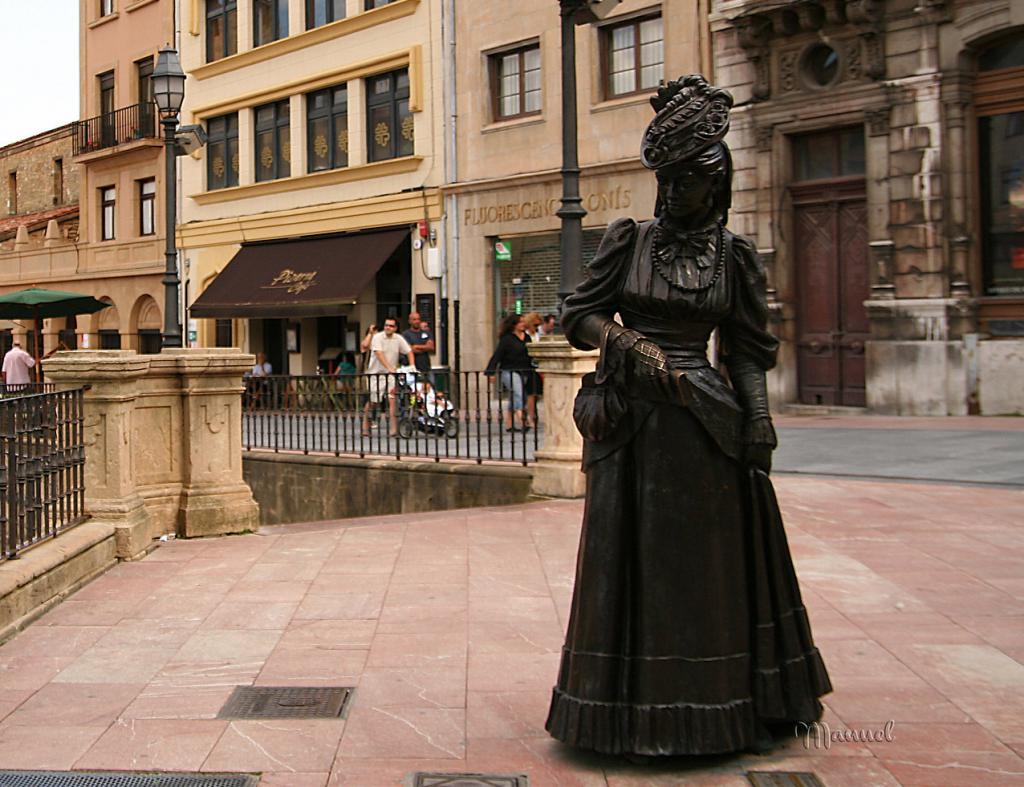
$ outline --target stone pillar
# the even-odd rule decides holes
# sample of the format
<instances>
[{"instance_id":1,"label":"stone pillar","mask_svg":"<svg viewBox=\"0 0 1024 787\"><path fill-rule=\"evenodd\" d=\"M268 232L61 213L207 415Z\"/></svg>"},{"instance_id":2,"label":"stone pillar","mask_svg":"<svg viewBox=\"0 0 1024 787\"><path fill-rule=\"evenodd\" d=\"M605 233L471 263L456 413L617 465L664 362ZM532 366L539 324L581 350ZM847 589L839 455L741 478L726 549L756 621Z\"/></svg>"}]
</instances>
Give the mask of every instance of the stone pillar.
<instances>
[{"instance_id":1,"label":"stone pillar","mask_svg":"<svg viewBox=\"0 0 1024 787\"><path fill-rule=\"evenodd\" d=\"M176 359L183 392L183 433L187 440L183 460L182 492L177 522L177 535L187 537L254 531L258 529L259 510L249 487L243 479L241 448L243 373L252 367L253 358L232 348L202 349L165 349L159 357Z\"/></svg>"},{"instance_id":2,"label":"stone pillar","mask_svg":"<svg viewBox=\"0 0 1024 787\"><path fill-rule=\"evenodd\" d=\"M57 353L45 362L45 378L63 388L90 386L84 397L86 457L86 511L97 520L113 520L118 528L118 557L129 558L144 552L155 537L170 532L186 537L253 531L258 527L258 506L243 479L241 455L242 373L253 364L252 356L233 349L168 349L157 355L139 355L131 351L81 351Z\"/></svg>"},{"instance_id":3,"label":"stone pillar","mask_svg":"<svg viewBox=\"0 0 1024 787\"><path fill-rule=\"evenodd\" d=\"M143 551L150 540L151 518L135 482L132 437L133 419L140 381L149 371L148 359L123 351L77 351L59 353L44 362L45 378L60 390L88 386L84 394L85 490L85 509L94 519L115 523L118 558L129 558Z\"/></svg>"},{"instance_id":4,"label":"stone pillar","mask_svg":"<svg viewBox=\"0 0 1024 787\"><path fill-rule=\"evenodd\" d=\"M585 477L581 470L583 442L573 420L573 404L584 374L594 371L598 355L596 351L581 351L573 348L563 336L544 337L528 346L530 355L538 361L538 371L544 376L545 430L543 448L537 450L532 489L533 494L554 497L577 498L585 494Z\"/></svg>"}]
</instances>

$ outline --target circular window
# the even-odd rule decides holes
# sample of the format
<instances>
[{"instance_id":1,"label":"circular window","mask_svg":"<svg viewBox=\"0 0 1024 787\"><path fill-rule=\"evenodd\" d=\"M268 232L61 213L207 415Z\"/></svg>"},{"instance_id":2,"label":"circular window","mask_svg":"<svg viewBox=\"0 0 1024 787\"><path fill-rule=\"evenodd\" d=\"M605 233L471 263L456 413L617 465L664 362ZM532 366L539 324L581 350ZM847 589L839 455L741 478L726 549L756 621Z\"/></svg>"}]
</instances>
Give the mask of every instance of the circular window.
<instances>
[{"instance_id":1,"label":"circular window","mask_svg":"<svg viewBox=\"0 0 1024 787\"><path fill-rule=\"evenodd\" d=\"M832 84L838 75L839 67L839 60L838 55L834 49L826 44L819 43L810 47L804 54L802 66L803 75L809 84L814 87L826 87Z\"/></svg>"}]
</instances>

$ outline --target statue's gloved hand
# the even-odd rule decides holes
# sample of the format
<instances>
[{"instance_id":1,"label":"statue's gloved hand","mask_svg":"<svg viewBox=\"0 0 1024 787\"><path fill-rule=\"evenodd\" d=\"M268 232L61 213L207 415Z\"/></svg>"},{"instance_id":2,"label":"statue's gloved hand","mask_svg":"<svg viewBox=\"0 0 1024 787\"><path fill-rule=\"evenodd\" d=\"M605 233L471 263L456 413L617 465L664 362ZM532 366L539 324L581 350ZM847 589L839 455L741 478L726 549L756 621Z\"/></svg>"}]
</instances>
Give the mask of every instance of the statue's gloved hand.
<instances>
[{"instance_id":1,"label":"statue's gloved hand","mask_svg":"<svg viewBox=\"0 0 1024 787\"><path fill-rule=\"evenodd\" d=\"M632 347L629 353L629 360L633 376L646 380L660 379L668 374L669 368L667 357L657 344L646 338L640 338Z\"/></svg>"},{"instance_id":2,"label":"statue's gloved hand","mask_svg":"<svg viewBox=\"0 0 1024 787\"><path fill-rule=\"evenodd\" d=\"M749 420L746 424L744 432L745 452L745 460L748 465L761 470L767 474L771 472L772 454L777 444L777 437L770 417L763 416Z\"/></svg>"},{"instance_id":3,"label":"statue's gloved hand","mask_svg":"<svg viewBox=\"0 0 1024 787\"><path fill-rule=\"evenodd\" d=\"M613 379L617 384L628 386L630 380L638 378L648 380L667 374L668 368L667 358L656 344L637 331L623 326L609 319L602 328L602 353L597 372L597 382L600 383L607 379Z\"/></svg>"}]
</instances>

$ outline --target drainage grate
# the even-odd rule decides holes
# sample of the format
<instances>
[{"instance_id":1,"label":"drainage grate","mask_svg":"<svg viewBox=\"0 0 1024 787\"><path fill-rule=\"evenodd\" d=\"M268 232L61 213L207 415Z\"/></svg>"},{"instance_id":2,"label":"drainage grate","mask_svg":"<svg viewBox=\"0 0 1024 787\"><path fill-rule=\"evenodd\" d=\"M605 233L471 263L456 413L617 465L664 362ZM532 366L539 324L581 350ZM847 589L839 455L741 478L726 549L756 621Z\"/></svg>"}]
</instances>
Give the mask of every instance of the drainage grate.
<instances>
[{"instance_id":1,"label":"drainage grate","mask_svg":"<svg viewBox=\"0 0 1024 787\"><path fill-rule=\"evenodd\" d=\"M754 787L826 787L813 773L801 772L762 772L749 772L745 775Z\"/></svg>"},{"instance_id":2,"label":"drainage grate","mask_svg":"<svg viewBox=\"0 0 1024 787\"><path fill-rule=\"evenodd\" d=\"M459 773L422 773L415 773L413 787L529 787L529 778L525 775L475 774Z\"/></svg>"},{"instance_id":3,"label":"drainage grate","mask_svg":"<svg viewBox=\"0 0 1024 787\"><path fill-rule=\"evenodd\" d=\"M218 718L227 719L310 718L343 718L348 706L352 690L348 687L284 687L262 686L238 686L218 714Z\"/></svg>"},{"instance_id":4,"label":"drainage grate","mask_svg":"<svg viewBox=\"0 0 1024 787\"><path fill-rule=\"evenodd\" d=\"M258 787L258 777L253 775L219 774L92 772L10 771L0 771L0 787Z\"/></svg>"}]
</instances>

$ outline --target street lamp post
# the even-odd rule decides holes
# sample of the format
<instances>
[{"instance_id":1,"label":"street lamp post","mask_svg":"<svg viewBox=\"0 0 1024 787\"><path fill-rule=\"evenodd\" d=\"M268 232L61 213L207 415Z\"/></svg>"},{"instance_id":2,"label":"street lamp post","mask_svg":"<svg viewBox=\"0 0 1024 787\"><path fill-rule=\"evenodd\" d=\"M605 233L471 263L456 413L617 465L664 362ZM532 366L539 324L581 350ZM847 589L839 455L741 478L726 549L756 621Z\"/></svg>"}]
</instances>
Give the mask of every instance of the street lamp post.
<instances>
[{"instance_id":1,"label":"street lamp post","mask_svg":"<svg viewBox=\"0 0 1024 787\"><path fill-rule=\"evenodd\" d=\"M179 310L180 281L177 266L177 253L175 240L176 222L176 135L179 113L183 102L185 77L181 67L177 51L169 47L164 47L159 52L157 64L152 75L154 98L161 116L165 147L165 274L163 280L165 291L164 324L161 347L182 347L182 337Z\"/></svg>"},{"instance_id":2,"label":"street lamp post","mask_svg":"<svg viewBox=\"0 0 1024 787\"><path fill-rule=\"evenodd\" d=\"M578 158L576 60L575 31L576 24L592 22L603 18L620 0L559 0L561 23L562 148L563 160L561 169L563 190L561 205L555 214L561 219L559 305L573 292L583 275L582 256L582 220L588 213L583 207L579 189L580 171Z\"/></svg>"}]
</instances>

